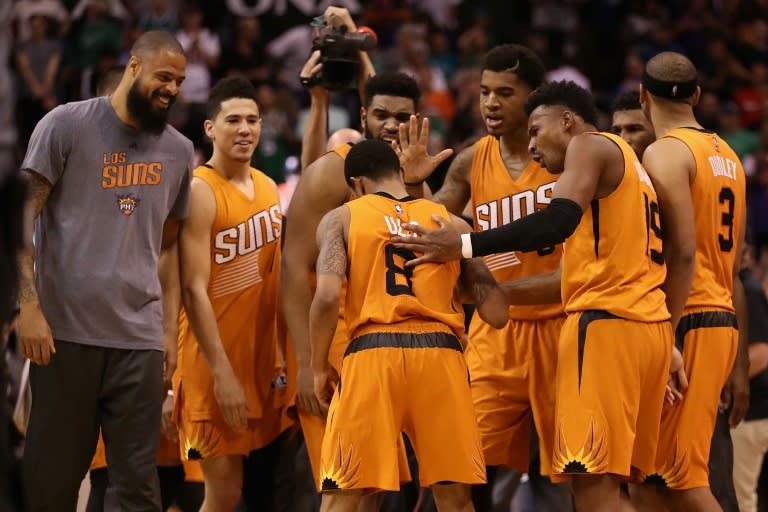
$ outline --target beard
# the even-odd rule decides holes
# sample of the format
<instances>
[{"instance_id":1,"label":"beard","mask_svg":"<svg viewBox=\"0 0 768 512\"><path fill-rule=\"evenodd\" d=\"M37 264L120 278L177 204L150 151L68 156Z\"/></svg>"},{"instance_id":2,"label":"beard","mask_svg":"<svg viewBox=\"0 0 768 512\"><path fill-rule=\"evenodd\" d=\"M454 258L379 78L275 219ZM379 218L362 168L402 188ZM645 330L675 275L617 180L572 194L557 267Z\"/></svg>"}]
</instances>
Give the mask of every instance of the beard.
<instances>
[{"instance_id":1,"label":"beard","mask_svg":"<svg viewBox=\"0 0 768 512\"><path fill-rule=\"evenodd\" d=\"M136 121L142 129L151 133L156 134L162 133L167 123L170 108L175 100L175 96L168 96L169 104L167 108L156 109L152 104L153 99L164 95L156 91L152 93L150 98L143 94L139 88L139 82L137 79L130 88L127 95L127 109L129 113Z\"/></svg>"}]
</instances>

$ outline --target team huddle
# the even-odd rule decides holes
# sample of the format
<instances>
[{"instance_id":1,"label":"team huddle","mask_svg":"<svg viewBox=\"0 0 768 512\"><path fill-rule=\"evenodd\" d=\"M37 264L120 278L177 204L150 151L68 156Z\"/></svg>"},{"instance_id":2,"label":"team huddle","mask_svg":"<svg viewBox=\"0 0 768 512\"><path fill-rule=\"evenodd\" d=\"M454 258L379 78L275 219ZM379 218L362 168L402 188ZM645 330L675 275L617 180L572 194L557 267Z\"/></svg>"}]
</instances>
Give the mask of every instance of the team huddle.
<instances>
[{"instance_id":1,"label":"team huddle","mask_svg":"<svg viewBox=\"0 0 768 512\"><path fill-rule=\"evenodd\" d=\"M362 140L339 145L305 166L287 211L282 210L276 184L250 164L261 133L255 88L244 78L224 78L210 91L204 129L214 148L210 160L192 170L192 145L164 121L184 76L184 52L170 34L149 32L141 36L113 94L55 108L35 129L24 164L37 223L35 255L22 268L20 340L30 360L33 399L24 458L25 499L28 510L72 509L101 431L111 483L124 510L161 510L155 468L161 437L185 464L198 464L205 484L203 511L233 511L242 497L252 510L267 510L244 486L244 459L275 444L299 423L324 511L379 510L381 491L396 491L411 478L403 433L418 460L418 485L430 488L439 511L473 511L473 486L484 486L495 467L529 472L531 428L537 430L540 473L555 483L568 482L576 511L658 510L721 511L709 488L707 463L721 392L729 378L746 385L745 305L738 274L745 233L745 176L737 155L717 134L701 128L692 113L700 94L694 65L682 54L665 51L648 61L634 110L642 111L656 133L649 140L597 131L597 112L591 94L572 82L545 82L545 65L523 45L500 45L487 53L481 67L480 107L488 134L453 157L441 188L425 200L425 180L452 154L428 152L429 121L419 116L420 86L398 71L374 74L363 85ZM464 304L475 305L466 334ZM53 424L62 425L54 439L45 432Z\"/></svg>"}]
</instances>

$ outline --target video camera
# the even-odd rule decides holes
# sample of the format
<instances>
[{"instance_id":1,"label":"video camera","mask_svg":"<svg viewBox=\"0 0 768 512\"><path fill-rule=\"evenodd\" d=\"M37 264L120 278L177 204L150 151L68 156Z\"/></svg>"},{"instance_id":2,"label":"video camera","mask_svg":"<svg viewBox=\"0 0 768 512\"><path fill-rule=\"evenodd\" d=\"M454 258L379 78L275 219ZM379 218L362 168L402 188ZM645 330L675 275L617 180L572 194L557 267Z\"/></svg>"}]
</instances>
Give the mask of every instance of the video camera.
<instances>
[{"instance_id":1,"label":"video camera","mask_svg":"<svg viewBox=\"0 0 768 512\"><path fill-rule=\"evenodd\" d=\"M337 28L332 27L320 17L311 24L320 27L320 34L313 40L312 52L319 50L322 69L310 78L302 80L303 85L308 88L320 85L328 90L357 89L360 69L360 51L370 51L376 47L376 42L369 32L348 32L347 27L343 25Z\"/></svg>"}]
</instances>

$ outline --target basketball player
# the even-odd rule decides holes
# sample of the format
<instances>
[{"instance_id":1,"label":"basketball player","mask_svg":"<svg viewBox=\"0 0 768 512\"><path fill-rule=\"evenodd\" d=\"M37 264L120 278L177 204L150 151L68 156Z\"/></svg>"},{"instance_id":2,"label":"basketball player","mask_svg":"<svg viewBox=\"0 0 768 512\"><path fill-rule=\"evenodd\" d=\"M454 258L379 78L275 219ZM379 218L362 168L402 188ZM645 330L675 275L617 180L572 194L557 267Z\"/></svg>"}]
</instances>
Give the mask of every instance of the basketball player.
<instances>
[{"instance_id":1,"label":"basketball player","mask_svg":"<svg viewBox=\"0 0 768 512\"><path fill-rule=\"evenodd\" d=\"M474 315L469 330L469 344L465 354L470 371L473 398L491 483L496 467L511 468L520 473L529 472L529 441L532 418L538 434L540 469L542 475L550 474L554 427L555 375L558 337L565 317L558 293L549 303L510 306L510 322L506 328L496 331ZM482 64L480 105L488 134L473 145L459 153L452 163L443 186L433 197L434 201L444 204L451 213L460 215L471 198L474 230L482 231L512 222L549 204L557 177L531 158L528 148L527 117L524 111L524 104L530 92L543 83L546 69L540 59L527 47L511 44L496 47L487 53ZM556 245L532 252L515 252L489 256L486 261L497 281L504 282L557 271L562 254L562 246ZM565 511L572 506L566 489L559 492L549 488L546 498L549 506ZM482 510L490 509L490 488L475 490L475 505ZM418 190L408 189L417 196Z\"/></svg>"},{"instance_id":2,"label":"basketball player","mask_svg":"<svg viewBox=\"0 0 768 512\"><path fill-rule=\"evenodd\" d=\"M568 240L563 252L562 299L568 316L560 336L556 382L555 442L552 472L555 480L570 479L577 509L601 512L633 508L620 494L620 482L653 466L668 369L685 384L679 354L669 364L673 349L672 332L662 287L665 275L660 239L653 227L658 220L654 187L630 146L613 134L595 132L596 112L592 95L572 82L555 82L538 87L526 101L531 152L535 160L552 172L561 174L548 207L494 230L461 235L444 221L438 231L408 224L419 237L392 237L396 247L424 253L406 266L516 250L531 251Z\"/></svg>"},{"instance_id":3,"label":"basketball player","mask_svg":"<svg viewBox=\"0 0 768 512\"><path fill-rule=\"evenodd\" d=\"M183 309L180 322L178 371L174 377L176 415L183 460L200 460L205 480L205 497L201 511L234 511L242 495L244 458L255 450L266 449L288 425L284 419L285 385L277 334L280 255L281 214L276 185L265 175L249 165L259 140L261 121L255 90L249 81L241 77L222 79L210 92L204 128L213 145L213 154L208 162L195 170L191 196L192 209L180 232L180 263ZM258 503L247 503L250 510L270 510L272 485L266 485Z\"/></svg>"},{"instance_id":4,"label":"basketball player","mask_svg":"<svg viewBox=\"0 0 768 512\"><path fill-rule=\"evenodd\" d=\"M19 329L22 353L34 363L29 370L33 399L23 463L26 510L75 510L79 486L90 464L101 426L112 480L122 509L136 511L160 511L156 464L163 394L163 347L175 345L178 302L172 292L178 279L176 251L178 220L187 215L193 144L167 124L168 112L184 80L186 59L179 43L166 32L150 31L137 38L118 89L110 96L62 105L48 113L35 128L22 168L28 177L34 216L38 216L34 264L30 253L22 259ZM175 364L169 357L165 362L167 377Z\"/></svg>"},{"instance_id":5,"label":"basketball player","mask_svg":"<svg viewBox=\"0 0 768 512\"><path fill-rule=\"evenodd\" d=\"M734 452L729 425L730 410L721 408L718 413L712 438L709 459L709 482L713 494L725 512L738 512L739 508L733 478L733 468ZM623 138L635 151L638 157L642 160L645 150L655 139L655 133L651 123L642 111L639 91L630 91L619 96L613 104L612 131ZM639 511L665 512L668 508L656 496L654 489L633 486L631 494L633 502ZM678 193L691 195L686 186L674 189ZM686 249L695 255L695 243ZM665 215L665 209L660 202L661 215ZM662 171L666 171L667 165Z\"/></svg>"},{"instance_id":6,"label":"basketball player","mask_svg":"<svg viewBox=\"0 0 768 512\"><path fill-rule=\"evenodd\" d=\"M320 221L325 214L344 203L350 198L351 192L344 178L344 161L352 145L344 144L319 158L303 171L287 213L281 279L283 306L291 340L294 345L298 365L297 384L297 402L301 424L315 479L319 483L319 464L320 450L325 423L325 412L320 406L314 393L309 340L309 310L312 299L312 281L318 251L314 236ZM407 75L396 72L384 72L368 79L365 86L365 101L361 111L361 122L366 139L377 139L390 143L398 141L399 125L408 122L417 112L420 90L415 81ZM345 328L341 324L337 329L330 357L331 365L340 370L342 357L348 342ZM402 479L409 480L404 449L401 458ZM451 152L441 152L435 158L435 165L449 156ZM426 151L427 130L422 130L422 150Z\"/></svg>"},{"instance_id":7,"label":"basketball player","mask_svg":"<svg viewBox=\"0 0 768 512\"><path fill-rule=\"evenodd\" d=\"M326 405L333 394L322 450L322 491L334 493L323 497L323 510L355 511L364 491L398 490L397 444L403 430L408 434L419 462L420 485L431 486L438 510L472 510L469 485L485 482L484 462L467 379L467 368L462 356L463 312L452 296L460 275L484 319L499 329L508 322L505 296L481 260L406 268L403 263L416 257L413 253L395 249L388 240L407 222L431 225L433 215L448 216L445 208L430 201L408 197L401 175L400 162L389 144L374 139L356 143L345 160L345 177L358 198L327 213L318 228L317 288L310 311L310 331L315 392L321 404ZM343 278L347 279L345 318L350 340L344 356L340 380L328 357L336 325ZM451 218L459 229L469 230L463 219ZM331 382L338 382L335 394Z\"/></svg>"},{"instance_id":8,"label":"basketball player","mask_svg":"<svg viewBox=\"0 0 768 512\"><path fill-rule=\"evenodd\" d=\"M706 130L694 119L693 108L700 96L695 66L683 55L673 52L663 52L649 60L642 80L640 98L643 110L652 123L658 140L647 148L643 160L655 181L664 176L664 185L659 187L665 233L676 225L666 219L671 210L676 216L687 209L694 214L686 221L695 227L695 270L690 291L675 298L684 308L678 324L673 314L677 348L682 352L690 385L680 406L666 409L662 417L661 434L654 471L646 476L646 482L656 482L669 489L663 496L674 510L711 512L722 510L709 489L707 461L721 392L736 360L738 370L731 375L742 392L731 413L731 427L739 423L745 414L742 398L748 388L747 370L749 362L740 346L745 346L746 307L743 287L738 277L745 230L745 177L740 161L732 150L717 134ZM665 287L668 288L682 259L674 248L668 252L664 245L669 273ZM673 191L677 199L684 198L684 203L669 203ZM689 194L680 194L681 190L690 190Z\"/></svg>"},{"instance_id":9,"label":"basketball player","mask_svg":"<svg viewBox=\"0 0 768 512\"><path fill-rule=\"evenodd\" d=\"M160 437L157 458L157 466L162 510L167 510L175 500L181 489L181 484L184 478L184 472L179 454L178 434L173 424L168 425L166 421L166 410L173 411L173 397L165 393L168 389L164 389L162 433ZM100 512L116 507L113 489L108 490L109 482L105 449L103 439L99 434L97 446L89 471L90 491L86 508L86 512ZM98 96L107 96L113 94L117 88L125 70L125 66L114 66L97 76L95 91ZM172 346L165 349L173 352L172 360L176 360L177 347ZM177 302L180 290L176 289L175 293ZM168 432L168 426L172 427L172 432Z\"/></svg>"},{"instance_id":10,"label":"basketball player","mask_svg":"<svg viewBox=\"0 0 768 512\"><path fill-rule=\"evenodd\" d=\"M624 139L632 148L638 157L642 160L645 149L656 140L652 124L642 111L640 103L640 96L638 91L629 91L618 96L612 105L612 132Z\"/></svg>"}]
</instances>

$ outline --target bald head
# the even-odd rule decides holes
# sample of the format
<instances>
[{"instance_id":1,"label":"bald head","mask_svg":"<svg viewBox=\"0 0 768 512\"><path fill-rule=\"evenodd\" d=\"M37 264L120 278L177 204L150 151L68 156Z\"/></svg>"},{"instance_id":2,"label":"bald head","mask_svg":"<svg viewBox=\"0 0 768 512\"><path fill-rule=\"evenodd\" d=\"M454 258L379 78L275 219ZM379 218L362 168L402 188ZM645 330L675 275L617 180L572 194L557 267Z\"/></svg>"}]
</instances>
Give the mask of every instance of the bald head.
<instances>
[{"instance_id":1,"label":"bald head","mask_svg":"<svg viewBox=\"0 0 768 512\"><path fill-rule=\"evenodd\" d=\"M157 30L143 33L136 41L131 48L131 55L140 58L150 55L162 50L166 50L172 53L185 54L182 46L172 34L164 31Z\"/></svg>"},{"instance_id":2,"label":"bald head","mask_svg":"<svg viewBox=\"0 0 768 512\"><path fill-rule=\"evenodd\" d=\"M333 149L346 143L354 143L359 141L363 136L359 131L349 128L342 128L333 133L329 138L327 142L327 150L332 151Z\"/></svg>"},{"instance_id":3,"label":"bald head","mask_svg":"<svg viewBox=\"0 0 768 512\"><path fill-rule=\"evenodd\" d=\"M697 70L693 63L685 56L676 52L662 52L651 58L646 65L646 72L652 77L658 80L668 82L687 82L696 80L697 76Z\"/></svg>"}]
</instances>

